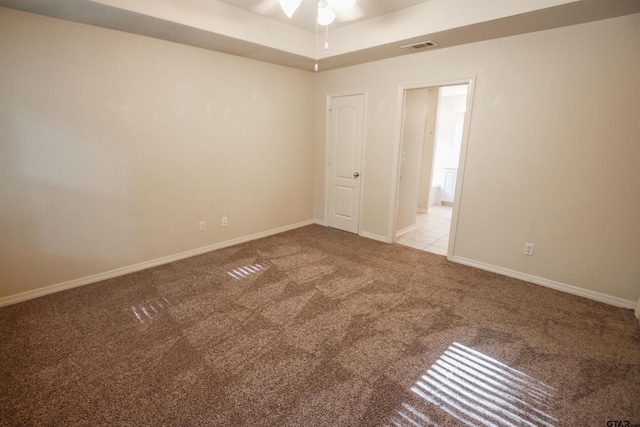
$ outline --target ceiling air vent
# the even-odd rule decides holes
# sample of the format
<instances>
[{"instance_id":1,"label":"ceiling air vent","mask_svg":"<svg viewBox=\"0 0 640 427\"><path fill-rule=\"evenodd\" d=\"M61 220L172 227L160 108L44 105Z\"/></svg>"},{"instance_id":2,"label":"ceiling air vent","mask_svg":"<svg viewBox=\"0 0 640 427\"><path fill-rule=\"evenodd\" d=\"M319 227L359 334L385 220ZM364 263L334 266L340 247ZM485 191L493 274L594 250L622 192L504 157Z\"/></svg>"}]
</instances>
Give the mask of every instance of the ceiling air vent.
<instances>
[{"instance_id":1,"label":"ceiling air vent","mask_svg":"<svg viewBox=\"0 0 640 427\"><path fill-rule=\"evenodd\" d=\"M412 50L417 50L431 47L436 46L436 43L432 41L422 41L424 42L419 42L401 46L401 49Z\"/></svg>"}]
</instances>

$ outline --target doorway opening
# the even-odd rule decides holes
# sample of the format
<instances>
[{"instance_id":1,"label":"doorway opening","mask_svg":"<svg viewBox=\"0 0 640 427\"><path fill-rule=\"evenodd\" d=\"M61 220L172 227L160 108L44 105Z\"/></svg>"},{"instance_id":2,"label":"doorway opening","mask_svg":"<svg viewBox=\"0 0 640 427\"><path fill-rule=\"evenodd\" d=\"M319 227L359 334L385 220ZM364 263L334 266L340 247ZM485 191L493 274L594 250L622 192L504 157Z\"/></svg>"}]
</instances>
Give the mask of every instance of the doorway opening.
<instances>
[{"instance_id":1,"label":"doorway opening","mask_svg":"<svg viewBox=\"0 0 640 427\"><path fill-rule=\"evenodd\" d=\"M462 180L464 157L466 149L466 131L470 115L472 79L466 81L407 88L402 91L402 107L400 137L400 152L396 198L396 209L393 233L394 242L442 255L452 256Z\"/></svg>"}]
</instances>

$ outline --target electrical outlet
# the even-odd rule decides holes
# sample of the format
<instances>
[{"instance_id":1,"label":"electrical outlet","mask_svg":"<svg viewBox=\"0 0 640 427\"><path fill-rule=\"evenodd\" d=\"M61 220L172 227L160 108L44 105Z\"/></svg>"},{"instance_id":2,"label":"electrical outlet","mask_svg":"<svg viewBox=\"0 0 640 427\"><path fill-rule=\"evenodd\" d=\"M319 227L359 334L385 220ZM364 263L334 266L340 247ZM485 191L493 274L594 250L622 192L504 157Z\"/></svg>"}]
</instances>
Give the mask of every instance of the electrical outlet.
<instances>
[{"instance_id":1,"label":"electrical outlet","mask_svg":"<svg viewBox=\"0 0 640 427\"><path fill-rule=\"evenodd\" d=\"M206 221L200 221L199 226L200 231L206 231L207 227L206 229Z\"/></svg>"},{"instance_id":2,"label":"electrical outlet","mask_svg":"<svg viewBox=\"0 0 640 427\"><path fill-rule=\"evenodd\" d=\"M228 223L227 218L226 216L225 216L221 218L221 222L222 226L227 226Z\"/></svg>"},{"instance_id":3,"label":"electrical outlet","mask_svg":"<svg viewBox=\"0 0 640 427\"><path fill-rule=\"evenodd\" d=\"M533 256L534 254L534 249L535 245L532 243L525 243L524 248L524 254L529 256Z\"/></svg>"}]
</instances>

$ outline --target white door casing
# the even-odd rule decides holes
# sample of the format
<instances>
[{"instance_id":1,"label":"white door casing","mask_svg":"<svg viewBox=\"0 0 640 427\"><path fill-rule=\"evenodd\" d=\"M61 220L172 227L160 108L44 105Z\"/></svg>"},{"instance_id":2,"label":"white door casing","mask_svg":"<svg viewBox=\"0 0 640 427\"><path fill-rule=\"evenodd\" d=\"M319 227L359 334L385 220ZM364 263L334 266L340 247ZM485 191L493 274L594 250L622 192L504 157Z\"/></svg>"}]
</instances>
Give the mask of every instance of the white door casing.
<instances>
[{"instance_id":1,"label":"white door casing","mask_svg":"<svg viewBox=\"0 0 640 427\"><path fill-rule=\"evenodd\" d=\"M364 94L353 94L355 95L336 96L330 98L329 113L329 133L328 137L329 149L329 155L327 164L328 176L328 225L341 230L355 233L359 233L362 152L364 133Z\"/></svg>"},{"instance_id":2,"label":"white door casing","mask_svg":"<svg viewBox=\"0 0 640 427\"><path fill-rule=\"evenodd\" d=\"M398 103L397 111L398 117L396 151L397 154L395 170L393 174L396 186L391 199L395 202L390 205L389 219L388 226L388 236L392 236L389 242L393 242L396 235L396 231L395 227L398 202L401 150L401 133L405 91L413 89L424 88L433 88L447 86L467 85L466 111L461 131L461 145L460 149L457 176L455 182L455 194L450 229L447 259L452 260L455 256L455 245L458 228L458 222L459 214L463 193L463 187L469 134L468 133L471 121L473 101L475 85L475 76L468 76L470 77L420 84L403 85L398 87Z\"/></svg>"}]
</instances>

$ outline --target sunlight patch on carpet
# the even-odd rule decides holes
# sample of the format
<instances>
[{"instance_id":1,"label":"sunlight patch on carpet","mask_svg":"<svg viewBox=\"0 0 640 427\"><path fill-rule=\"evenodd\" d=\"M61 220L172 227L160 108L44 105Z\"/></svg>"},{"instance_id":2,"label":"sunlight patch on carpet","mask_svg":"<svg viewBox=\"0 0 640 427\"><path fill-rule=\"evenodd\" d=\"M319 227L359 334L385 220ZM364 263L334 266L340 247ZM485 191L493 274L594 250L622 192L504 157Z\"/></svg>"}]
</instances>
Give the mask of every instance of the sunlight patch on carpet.
<instances>
[{"instance_id":1,"label":"sunlight patch on carpet","mask_svg":"<svg viewBox=\"0 0 640 427\"><path fill-rule=\"evenodd\" d=\"M141 324L148 320L152 320L156 317L161 314L161 312L167 308L170 304L169 300L163 297L163 298L154 300L154 301L145 303L138 306L132 306L131 308L132 312L136 318Z\"/></svg>"},{"instance_id":2,"label":"sunlight patch on carpet","mask_svg":"<svg viewBox=\"0 0 640 427\"><path fill-rule=\"evenodd\" d=\"M392 422L395 426L439 426L433 415L435 406L464 425L473 426L479 425L490 426L508 426L553 427L558 420L550 415L555 389L548 385L484 354L458 343L453 343L427 371L419 378L411 389L417 399L413 404L405 401Z\"/></svg>"},{"instance_id":3,"label":"sunlight patch on carpet","mask_svg":"<svg viewBox=\"0 0 640 427\"><path fill-rule=\"evenodd\" d=\"M249 276L257 273L266 268L266 263L257 263L255 264L247 265L233 269L227 272L229 276L237 280L240 280Z\"/></svg>"}]
</instances>

